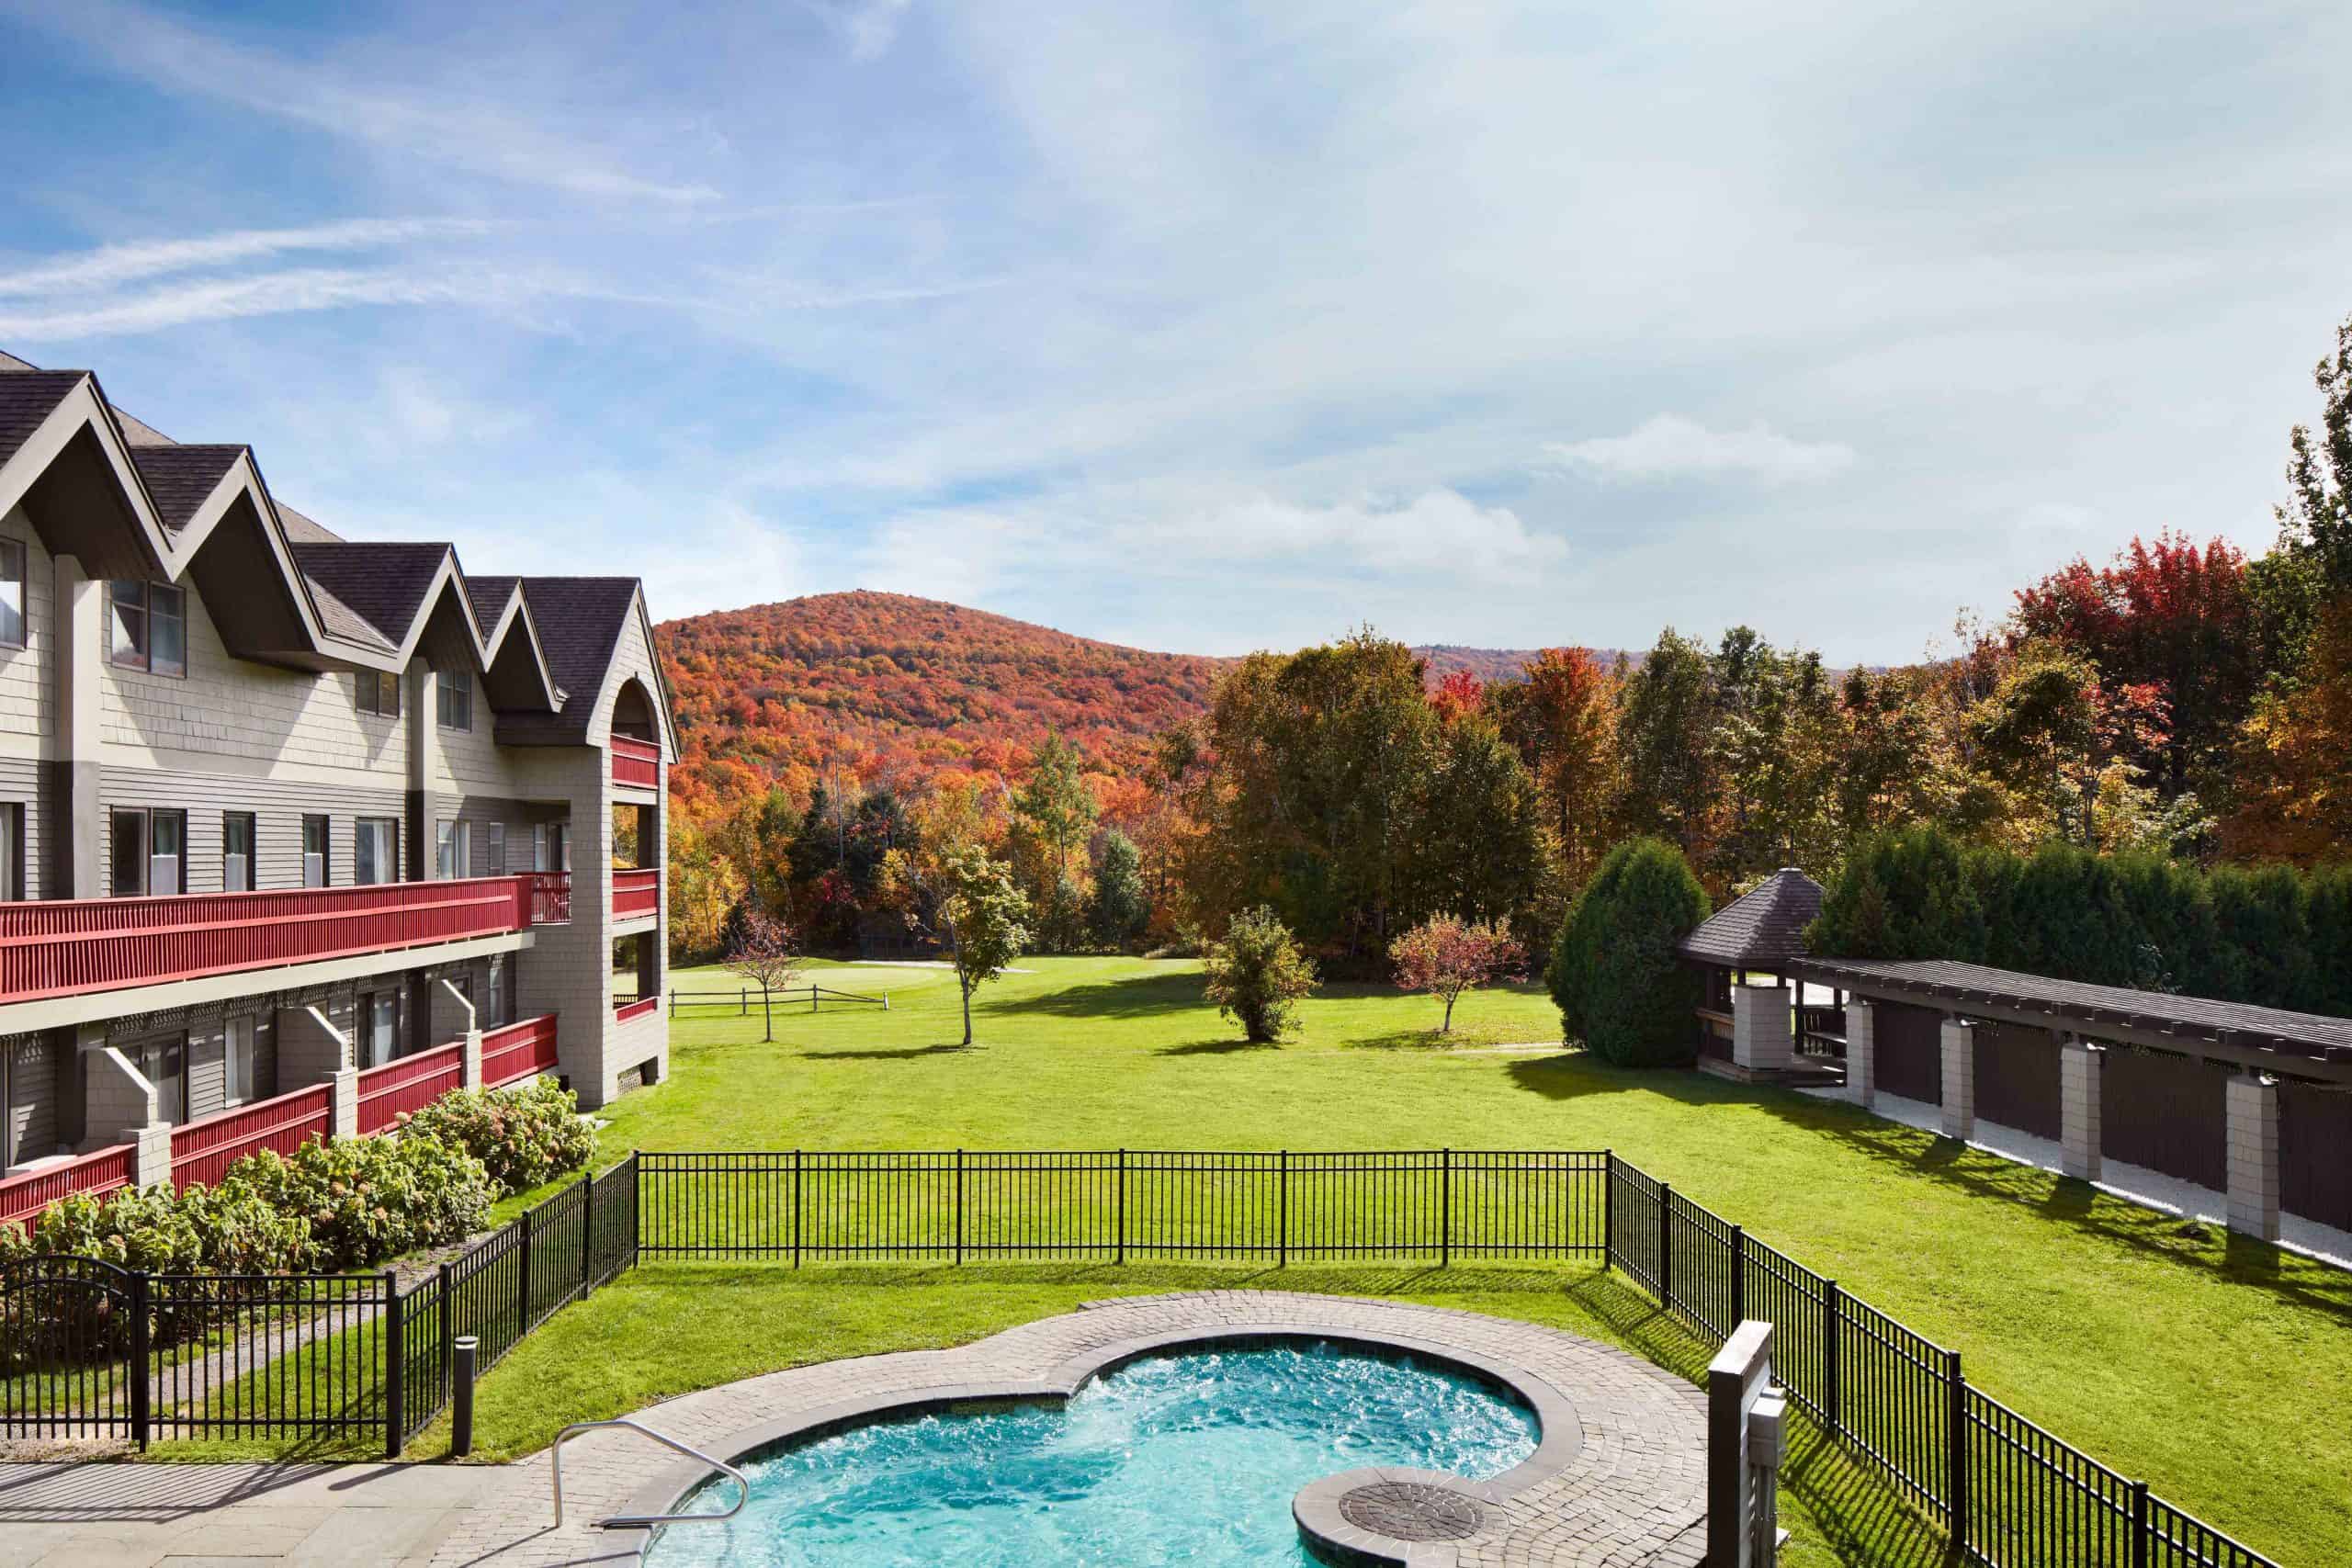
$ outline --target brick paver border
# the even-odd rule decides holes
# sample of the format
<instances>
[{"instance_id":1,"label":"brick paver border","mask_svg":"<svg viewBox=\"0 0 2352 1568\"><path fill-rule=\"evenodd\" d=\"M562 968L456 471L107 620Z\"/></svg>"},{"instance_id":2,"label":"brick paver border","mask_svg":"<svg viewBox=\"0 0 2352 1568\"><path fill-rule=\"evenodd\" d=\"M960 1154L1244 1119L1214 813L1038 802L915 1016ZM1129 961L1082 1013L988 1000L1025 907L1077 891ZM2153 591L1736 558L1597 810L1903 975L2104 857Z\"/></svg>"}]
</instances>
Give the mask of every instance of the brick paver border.
<instances>
[{"instance_id":1,"label":"brick paver border","mask_svg":"<svg viewBox=\"0 0 2352 1568\"><path fill-rule=\"evenodd\" d=\"M1625 1351L1540 1325L1406 1303L1271 1292L1215 1292L1117 1299L1018 1326L962 1348L858 1358L797 1368L681 1397L637 1414L650 1426L726 1461L887 1416L978 1403L1064 1399L1090 1378L1141 1357L1185 1345L1308 1338L1350 1342L1450 1362L1509 1387L1538 1415L1540 1445L1526 1462L1486 1483L1416 1471L1349 1471L1303 1488L1293 1507L1302 1528L1355 1560L1430 1568L1696 1568L1703 1558L1704 1407L1701 1391ZM552 1530L547 1455L522 1461L443 1547L435 1568L636 1562L650 1539L648 1531L599 1529L594 1519L666 1511L711 1474L706 1466L664 1462L657 1449L626 1434L596 1433L574 1440L566 1450L567 1527ZM1477 1503L1482 1528L1465 1540L1410 1544L1348 1523L1337 1506L1344 1493L1382 1481L1439 1486Z\"/></svg>"}]
</instances>

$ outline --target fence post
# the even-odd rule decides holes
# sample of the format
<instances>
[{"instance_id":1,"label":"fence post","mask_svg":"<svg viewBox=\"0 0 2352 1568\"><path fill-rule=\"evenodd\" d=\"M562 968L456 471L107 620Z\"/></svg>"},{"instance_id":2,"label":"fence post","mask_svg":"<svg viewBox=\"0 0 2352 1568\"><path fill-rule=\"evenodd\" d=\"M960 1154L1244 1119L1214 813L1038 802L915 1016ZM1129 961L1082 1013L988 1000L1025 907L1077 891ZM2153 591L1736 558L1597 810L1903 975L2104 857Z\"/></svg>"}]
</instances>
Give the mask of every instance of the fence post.
<instances>
[{"instance_id":1,"label":"fence post","mask_svg":"<svg viewBox=\"0 0 2352 1568\"><path fill-rule=\"evenodd\" d=\"M797 1147L793 1153L792 1179L792 1264L795 1269L801 1267L802 1252L802 1210L803 1158L801 1150Z\"/></svg>"},{"instance_id":2,"label":"fence post","mask_svg":"<svg viewBox=\"0 0 2352 1568\"><path fill-rule=\"evenodd\" d=\"M1618 1181L1616 1164L1613 1149L1604 1151L1602 1271L1608 1272L1613 1265L1615 1194Z\"/></svg>"},{"instance_id":3,"label":"fence post","mask_svg":"<svg viewBox=\"0 0 2352 1568\"><path fill-rule=\"evenodd\" d=\"M811 998L811 1010L813 1014L819 1011L819 988L813 982L810 987Z\"/></svg>"},{"instance_id":4,"label":"fence post","mask_svg":"<svg viewBox=\"0 0 2352 1568\"><path fill-rule=\"evenodd\" d=\"M1726 1337L1747 1317L1745 1269L1746 1243L1744 1225L1735 1224L1732 1229L1730 1276L1730 1322L1724 1329Z\"/></svg>"},{"instance_id":5,"label":"fence post","mask_svg":"<svg viewBox=\"0 0 2352 1568\"><path fill-rule=\"evenodd\" d=\"M151 1438L151 1373L149 1350L150 1277L142 1271L130 1277L130 1385L131 1436L139 1450L146 1450Z\"/></svg>"},{"instance_id":6,"label":"fence post","mask_svg":"<svg viewBox=\"0 0 2352 1568\"><path fill-rule=\"evenodd\" d=\"M1278 1200L1278 1267L1286 1267L1288 1248L1288 1218L1289 1152L1285 1147L1279 1154Z\"/></svg>"},{"instance_id":7,"label":"fence post","mask_svg":"<svg viewBox=\"0 0 2352 1568\"><path fill-rule=\"evenodd\" d=\"M1959 1351L1946 1351L1945 1379L1948 1405L1947 1480L1950 1517L1950 1534L1955 1554L1961 1561L1966 1561L1969 1538L1969 1501L1968 1439L1966 1416L1966 1386Z\"/></svg>"},{"instance_id":8,"label":"fence post","mask_svg":"<svg viewBox=\"0 0 2352 1568\"><path fill-rule=\"evenodd\" d=\"M404 1366L405 1337L402 1321L402 1300L396 1273L387 1269L379 1276L385 1294L384 1309L386 1388L387 1460L398 1460L405 1435Z\"/></svg>"},{"instance_id":9,"label":"fence post","mask_svg":"<svg viewBox=\"0 0 2352 1568\"><path fill-rule=\"evenodd\" d=\"M582 1206L581 1236L581 1270L578 1299L584 1301L590 1296L594 1283L596 1188L592 1158L590 1168L583 1173L582 1184L585 1189Z\"/></svg>"},{"instance_id":10,"label":"fence post","mask_svg":"<svg viewBox=\"0 0 2352 1568\"><path fill-rule=\"evenodd\" d=\"M631 1221L629 1228L629 1267L636 1268L642 1249L642 1230L645 1211L643 1199L644 1171L640 1151L632 1151L628 1158L631 1188Z\"/></svg>"},{"instance_id":11,"label":"fence post","mask_svg":"<svg viewBox=\"0 0 2352 1568\"><path fill-rule=\"evenodd\" d=\"M439 1379L435 1387L447 1396L454 1393L455 1337L452 1296L453 1269L450 1263L443 1262L438 1269Z\"/></svg>"},{"instance_id":12,"label":"fence post","mask_svg":"<svg viewBox=\"0 0 2352 1568\"><path fill-rule=\"evenodd\" d=\"M1842 1429L1840 1359L1839 1348L1842 1293L1837 1281L1831 1279L1824 1283L1824 1307L1825 1316L1822 1348L1823 1386L1822 1402L1827 1429L1834 1435Z\"/></svg>"},{"instance_id":13,"label":"fence post","mask_svg":"<svg viewBox=\"0 0 2352 1568\"><path fill-rule=\"evenodd\" d=\"M1450 1267L1450 1200L1451 1150L1448 1146L1441 1151L1441 1267Z\"/></svg>"},{"instance_id":14,"label":"fence post","mask_svg":"<svg viewBox=\"0 0 2352 1568\"><path fill-rule=\"evenodd\" d=\"M954 1197L955 1212L955 1263L961 1266L964 1258L965 1237L964 1197L965 1191L965 1151L959 1147L956 1152Z\"/></svg>"},{"instance_id":15,"label":"fence post","mask_svg":"<svg viewBox=\"0 0 2352 1568\"><path fill-rule=\"evenodd\" d=\"M2150 1568L2152 1557L2152 1526L2149 1485L2145 1481L2132 1483L2132 1568Z\"/></svg>"},{"instance_id":16,"label":"fence post","mask_svg":"<svg viewBox=\"0 0 2352 1568\"><path fill-rule=\"evenodd\" d=\"M1125 1221L1127 1186L1127 1151L1122 1146L1117 1152L1115 1212L1114 1216L1115 1238L1115 1263L1125 1263L1126 1233Z\"/></svg>"},{"instance_id":17,"label":"fence post","mask_svg":"<svg viewBox=\"0 0 2352 1568\"><path fill-rule=\"evenodd\" d=\"M515 1333L517 1340L529 1332L532 1292L532 1255L534 1245L533 1211L527 1208L519 1215L518 1277L518 1317Z\"/></svg>"},{"instance_id":18,"label":"fence post","mask_svg":"<svg viewBox=\"0 0 2352 1568\"><path fill-rule=\"evenodd\" d=\"M1659 1182L1657 1192L1658 1213L1658 1258L1657 1272L1658 1296L1662 1306L1672 1309L1671 1206L1672 1190L1670 1183Z\"/></svg>"}]
</instances>

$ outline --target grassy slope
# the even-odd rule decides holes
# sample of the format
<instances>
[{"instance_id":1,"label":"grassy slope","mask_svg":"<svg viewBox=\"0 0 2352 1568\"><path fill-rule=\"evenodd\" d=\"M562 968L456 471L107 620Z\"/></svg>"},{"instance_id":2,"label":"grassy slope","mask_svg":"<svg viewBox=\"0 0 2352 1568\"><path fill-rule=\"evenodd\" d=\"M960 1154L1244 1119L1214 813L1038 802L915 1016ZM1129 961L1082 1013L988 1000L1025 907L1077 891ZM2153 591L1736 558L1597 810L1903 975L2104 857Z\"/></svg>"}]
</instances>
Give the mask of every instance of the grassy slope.
<instances>
[{"instance_id":1,"label":"grassy slope","mask_svg":"<svg viewBox=\"0 0 2352 1568\"><path fill-rule=\"evenodd\" d=\"M2341 1404L2352 1382L2352 1280L1849 1111L1792 1095L1751 1092L1693 1075L1611 1073L1570 1054L1446 1049L1423 1032L1435 1005L1379 989L1342 988L1308 1004L1301 1034L1277 1049L1243 1048L1199 996L1187 964L1042 959L984 993L978 1049L958 1050L953 981L936 972L862 967L828 983L891 993L892 1010L786 1016L772 1046L734 1016L679 1022L672 1083L621 1101L605 1135L605 1158L630 1148L1609 1146L1965 1357L1973 1380L2046 1427L2291 1564L2352 1556L2352 1441ZM1199 1270L778 1270L653 1269L545 1329L484 1387L483 1426L492 1443L522 1450L545 1440L558 1422L783 1365L855 1351L958 1341L1091 1296L1220 1278ZM1615 1285L1581 1275L1290 1269L1280 1281L1305 1288L1393 1292L1611 1334L1673 1362L1690 1350ZM1544 1041L1557 1032L1550 1004L1532 988L1472 996L1457 1013L1457 1045ZM1904 1529L1824 1461L1820 1484L1852 1506L1816 1503L1812 1539L1846 1533L1873 1544L1857 1561L1894 1561L1886 1532Z\"/></svg>"}]
</instances>

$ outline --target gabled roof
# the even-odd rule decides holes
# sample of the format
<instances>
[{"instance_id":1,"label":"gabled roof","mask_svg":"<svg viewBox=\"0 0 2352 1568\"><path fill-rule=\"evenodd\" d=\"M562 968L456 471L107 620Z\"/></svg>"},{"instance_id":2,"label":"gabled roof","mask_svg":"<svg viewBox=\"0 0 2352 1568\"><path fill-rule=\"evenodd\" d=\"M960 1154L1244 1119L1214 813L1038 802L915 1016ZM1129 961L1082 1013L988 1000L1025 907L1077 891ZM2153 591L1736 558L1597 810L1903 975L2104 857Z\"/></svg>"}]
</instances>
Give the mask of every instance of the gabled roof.
<instances>
[{"instance_id":1,"label":"gabled roof","mask_svg":"<svg viewBox=\"0 0 2352 1568\"><path fill-rule=\"evenodd\" d=\"M631 579L493 578L469 581L450 544L349 542L270 495L249 447L240 445L181 445L113 406L89 371L46 371L0 352L0 512L22 503L51 547L78 550L96 575L157 573L175 582L194 573L234 655L300 668L398 671L421 653L435 661L469 660L483 675L493 710L525 718L561 721L570 690L599 691L639 585ZM561 661L572 679L559 679L541 615L558 616ZM589 705L547 738L565 741L585 734Z\"/></svg>"},{"instance_id":2,"label":"gabled roof","mask_svg":"<svg viewBox=\"0 0 2352 1568\"><path fill-rule=\"evenodd\" d=\"M1804 956L1803 931L1820 913L1824 889L1803 871L1792 867L1780 870L1696 928L1678 947L1681 956L1705 963L1776 972Z\"/></svg>"},{"instance_id":3,"label":"gabled roof","mask_svg":"<svg viewBox=\"0 0 2352 1568\"><path fill-rule=\"evenodd\" d=\"M132 445L132 461L155 502L164 526L175 532L186 527L202 504L209 499L246 448L234 445Z\"/></svg>"}]
</instances>

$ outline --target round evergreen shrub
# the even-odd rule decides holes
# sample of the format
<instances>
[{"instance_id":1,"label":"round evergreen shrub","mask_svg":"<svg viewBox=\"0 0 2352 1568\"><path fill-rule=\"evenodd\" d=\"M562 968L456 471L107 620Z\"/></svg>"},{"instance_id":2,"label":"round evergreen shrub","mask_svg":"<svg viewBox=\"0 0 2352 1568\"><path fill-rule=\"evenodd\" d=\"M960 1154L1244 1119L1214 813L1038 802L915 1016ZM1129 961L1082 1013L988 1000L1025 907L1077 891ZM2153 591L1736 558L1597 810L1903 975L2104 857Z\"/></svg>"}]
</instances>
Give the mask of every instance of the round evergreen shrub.
<instances>
[{"instance_id":1,"label":"round evergreen shrub","mask_svg":"<svg viewBox=\"0 0 2352 1568\"><path fill-rule=\"evenodd\" d=\"M1647 1067L1688 1065L1695 1056L1696 1010L1703 997L1701 974L1676 956L1677 944L1712 912L1709 898L1679 848L1652 838L1623 842L1611 851L1570 909L1547 971L1547 982L1562 1014L1565 1036L1611 1065Z\"/></svg>"}]
</instances>

